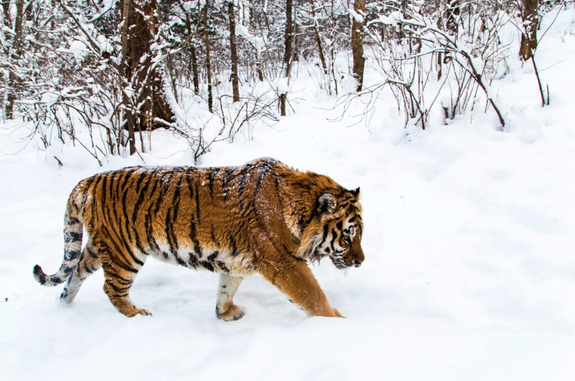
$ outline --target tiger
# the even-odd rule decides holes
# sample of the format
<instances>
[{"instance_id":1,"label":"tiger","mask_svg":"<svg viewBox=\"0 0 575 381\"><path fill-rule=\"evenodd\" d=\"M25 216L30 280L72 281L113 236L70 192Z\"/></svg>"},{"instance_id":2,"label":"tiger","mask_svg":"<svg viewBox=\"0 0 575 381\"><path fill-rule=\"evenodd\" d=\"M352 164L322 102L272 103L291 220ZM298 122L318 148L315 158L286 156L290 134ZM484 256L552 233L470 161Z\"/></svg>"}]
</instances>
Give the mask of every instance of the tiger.
<instances>
[{"instance_id":1,"label":"tiger","mask_svg":"<svg viewBox=\"0 0 575 381\"><path fill-rule=\"evenodd\" d=\"M310 316L343 317L338 310L332 307L308 265L329 257L337 269L360 267L365 259L361 244L363 230L362 207L359 201L360 189L347 190L328 176L296 170L275 159L261 158L241 166L215 167L179 166L136 166L100 173L79 182L73 189L67 201L64 222L64 259L59 269L54 275L46 275L39 265L34 265L33 276L43 286L53 286L66 282L59 299L64 303L72 303L85 279L98 270L103 269L105 280L103 288L115 308L125 316L152 315L148 310L137 308L130 299L129 292L136 276L148 257L194 269L205 269L219 274L216 308L216 316L224 321L235 321L245 316L243 310L233 302L233 298L244 277L259 273ZM82 247L84 228L88 235L86 244Z\"/></svg>"}]
</instances>

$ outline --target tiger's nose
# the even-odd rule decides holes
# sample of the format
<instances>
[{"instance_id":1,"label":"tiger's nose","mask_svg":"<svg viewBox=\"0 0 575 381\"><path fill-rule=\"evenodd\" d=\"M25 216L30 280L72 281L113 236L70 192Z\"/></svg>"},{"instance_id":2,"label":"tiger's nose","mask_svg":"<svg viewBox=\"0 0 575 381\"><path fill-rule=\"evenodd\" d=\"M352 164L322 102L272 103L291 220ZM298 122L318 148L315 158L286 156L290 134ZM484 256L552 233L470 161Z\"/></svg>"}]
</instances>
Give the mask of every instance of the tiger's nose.
<instances>
[{"instance_id":1,"label":"tiger's nose","mask_svg":"<svg viewBox=\"0 0 575 381\"><path fill-rule=\"evenodd\" d=\"M363 261L357 260L359 259L354 259L353 263L356 268L361 266L361 265Z\"/></svg>"}]
</instances>

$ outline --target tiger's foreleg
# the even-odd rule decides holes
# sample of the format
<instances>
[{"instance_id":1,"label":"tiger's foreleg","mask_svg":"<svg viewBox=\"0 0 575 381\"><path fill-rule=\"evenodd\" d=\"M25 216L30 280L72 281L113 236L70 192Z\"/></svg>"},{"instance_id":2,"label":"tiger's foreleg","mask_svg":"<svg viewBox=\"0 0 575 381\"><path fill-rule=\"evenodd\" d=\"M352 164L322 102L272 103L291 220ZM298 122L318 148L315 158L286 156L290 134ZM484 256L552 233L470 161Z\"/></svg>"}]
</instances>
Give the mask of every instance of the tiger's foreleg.
<instances>
[{"instance_id":1,"label":"tiger's foreleg","mask_svg":"<svg viewBox=\"0 0 575 381\"><path fill-rule=\"evenodd\" d=\"M77 294L82 284L89 276L100 268L102 264L94 247L90 239L83 250L78 265L67 282L60 297L61 302L66 303L71 303Z\"/></svg>"},{"instance_id":2,"label":"tiger's foreleg","mask_svg":"<svg viewBox=\"0 0 575 381\"><path fill-rule=\"evenodd\" d=\"M267 260L260 260L258 263L258 270L264 277L267 280L275 286L293 302L297 304L311 316L339 317L343 317L336 309L331 306L326 296L309 267L306 261L299 260L295 259L284 260L280 263Z\"/></svg>"},{"instance_id":3,"label":"tiger's foreleg","mask_svg":"<svg viewBox=\"0 0 575 381\"><path fill-rule=\"evenodd\" d=\"M217 299L216 312L217 317L225 321L231 321L238 320L244 316L243 310L233 303L233 298L237 290L243 279L243 277L233 276L221 273L219 282Z\"/></svg>"},{"instance_id":4,"label":"tiger's foreleg","mask_svg":"<svg viewBox=\"0 0 575 381\"><path fill-rule=\"evenodd\" d=\"M136 262L133 254L121 255L124 253L117 253L109 250L110 245L100 244L95 245L103 267L105 279L104 290L111 302L117 309L121 313L129 317L137 316L138 314L146 316L152 315L148 310L137 308L131 301L129 297L129 292L135 278L139 270L143 264L143 261Z\"/></svg>"}]
</instances>

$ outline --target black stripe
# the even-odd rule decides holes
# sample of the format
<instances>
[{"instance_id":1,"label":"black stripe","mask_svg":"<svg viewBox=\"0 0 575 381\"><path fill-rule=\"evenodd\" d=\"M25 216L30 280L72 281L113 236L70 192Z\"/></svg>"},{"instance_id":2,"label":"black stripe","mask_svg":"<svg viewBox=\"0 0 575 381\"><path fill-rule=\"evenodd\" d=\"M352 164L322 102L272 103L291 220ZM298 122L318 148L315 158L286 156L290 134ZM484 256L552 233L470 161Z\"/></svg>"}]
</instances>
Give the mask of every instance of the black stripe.
<instances>
[{"instance_id":1,"label":"black stripe","mask_svg":"<svg viewBox=\"0 0 575 381\"><path fill-rule=\"evenodd\" d=\"M171 253L174 254L177 252L177 243L175 240L175 235L173 232L173 223L171 216L172 212L172 208L170 207L167 211L166 213L165 226L166 231L165 232L168 243L170 250Z\"/></svg>"},{"instance_id":2,"label":"black stripe","mask_svg":"<svg viewBox=\"0 0 575 381\"><path fill-rule=\"evenodd\" d=\"M226 188L228 185L232 175L235 169L231 167L227 167L225 170L225 172L222 179L222 191L224 194L224 196L227 192L227 190ZM225 200L225 195L224 198Z\"/></svg>"},{"instance_id":3,"label":"black stripe","mask_svg":"<svg viewBox=\"0 0 575 381\"><path fill-rule=\"evenodd\" d=\"M246 164L242 170L238 189L238 193L240 202L241 202L241 198L244 190L246 180L248 173L251 168L251 164Z\"/></svg>"},{"instance_id":4,"label":"black stripe","mask_svg":"<svg viewBox=\"0 0 575 381\"><path fill-rule=\"evenodd\" d=\"M235 257L236 256L239 254L237 250L236 243L233 237L231 235L230 238L231 253L230 255Z\"/></svg>"},{"instance_id":5,"label":"black stripe","mask_svg":"<svg viewBox=\"0 0 575 381\"><path fill-rule=\"evenodd\" d=\"M220 252L216 251L214 253L209 256L208 257L207 259L208 261L213 263L217 257L219 253Z\"/></svg>"},{"instance_id":6,"label":"black stripe","mask_svg":"<svg viewBox=\"0 0 575 381\"><path fill-rule=\"evenodd\" d=\"M64 260L67 261L71 261L76 259L80 256L81 252L79 250L75 250L67 249L64 252Z\"/></svg>"},{"instance_id":7,"label":"black stripe","mask_svg":"<svg viewBox=\"0 0 575 381\"><path fill-rule=\"evenodd\" d=\"M83 190L82 195L83 195L82 200L82 206L83 208L86 204L86 202L89 192L90 194L90 187L94 181L95 180L95 176L93 176L85 180L86 182L86 184Z\"/></svg>"},{"instance_id":8,"label":"black stripe","mask_svg":"<svg viewBox=\"0 0 575 381\"><path fill-rule=\"evenodd\" d=\"M214 266L210 262L206 261L201 261L200 264L207 270L211 272L215 272Z\"/></svg>"},{"instance_id":9,"label":"black stripe","mask_svg":"<svg viewBox=\"0 0 575 381\"><path fill-rule=\"evenodd\" d=\"M131 233L131 229L128 228L128 218L126 202L127 192L125 191L125 187L127 183L129 178L133 172L133 170L129 172L123 170L121 174L121 178L116 181L116 188L117 202L121 209L121 216L118 216L118 227L121 231L123 237L127 236L130 242L132 240ZM121 217L125 220L123 222Z\"/></svg>"},{"instance_id":10,"label":"black stripe","mask_svg":"<svg viewBox=\"0 0 575 381\"><path fill-rule=\"evenodd\" d=\"M199 195L199 191L198 186L201 176L197 173L197 169L193 167L189 167L185 175L189 193L190 200L195 198L196 208L196 217L198 224L200 221L200 214ZM192 177L195 177L196 180L193 184ZM191 215L192 219L193 219L193 214ZM193 173L196 176L192 176Z\"/></svg>"},{"instance_id":11,"label":"black stripe","mask_svg":"<svg viewBox=\"0 0 575 381\"><path fill-rule=\"evenodd\" d=\"M135 224L137 219L137 216L140 206L143 202L146 196L146 192L152 179L152 176L145 174L141 175L136 186L136 194L138 194L138 198L134 206L134 209L132 213L132 218L131 222ZM127 191L123 196L123 207L126 212L126 220L129 221L127 214L126 201L127 195ZM141 187L141 183L143 179L147 180L143 187Z\"/></svg>"},{"instance_id":12,"label":"black stripe","mask_svg":"<svg viewBox=\"0 0 575 381\"><path fill-rule=\"evenodd\" d=\"M193 167L190 167L185 175L189 193L190 200L195 196L196 204L196 210L200 209L199 208L199 201L198 194L197 181L194 183L192 183L192 173L199 177L197 173L197 169ZM199 242L197 238L196 223L196 219L192 210L191 213L189 217L190 219L190 231L189 236L194 246L195 255L202 256L202 250ZM197 265L197 257L193 263L189 263L194 267L198 266Z\"/></svg>"},{"instance_id":13,"label":"black stripe","mask_svg":"<svg viewBox=\"0 0 575 381\"><path fill-rule=\"evenodd\" d=\"M79 219L75 217L69 217L68 215L67 220L66 224L69 225L67 226L78 224L80 223Z\"/></svg>"},{"instance_id":14,"label":"black stripe","mask_svg":"<svg viewBox=\"0 0 575 381\"><path fill-rule=\"evenodd\" d=\"M95 196L92 196L96 198L95 202L100 205L99 206L101 219L102 218L105 220L101 222L105 222L106 218L105 210L106 190L107 174L103 174L100 178L96 185L98 187L102 186L101 187L101 191L99 192L97 187L95 190L94 195ZM99 199L97 196L100 192L102 195Z\"/></svg>"},{"instance_id":15,"label":"black stripe","mask_svg":"<svg viewBox=\"0 0 575 381\"><path fill-rule=\"evenodd\" d=\"M323 228L323 232L322 239L320 243L320 246L324 243L327 238L328 232L329 232L329 228L328 224L325 224Z\"/></svg>"},{"instance_id":16,"label":"black stripe","mask_svg":"<svg viewBox=\"0 0 575 381\"><path fill-rule=\"evenodd\" d=\"M174 231L174 225L177 221L177 217L178 213L180 198L180 189L182 178L180 175L178 182L174 191L173 199L174 203L168 207L166 214L165 226L166 230L166 237L168 241L170 247L170 251L174 254L179 262L182 262L177 256L178 247L177 236Z\"/></svg>"},{"instance_id":17,"label":"black stripe","mask_svg":"<svg viewBox=\"0 0 575 381\"><path fill-rule=\"evenodd\" d=\"M214 242L217 247L221 247L220 243L217 239L215 235L215 232L213 224L211 224L210 227L211 238L213 242Z\"/></svg>"},{"instance_id":18,"label":"black stripe","mask_svg":"<svg viewBox=\"0 0 575 381\"><path fill-rule=\"evenodd\" d=\"M154 215L157 215L158 213L165 195L166 195L169 190L171 182L173 177L173 173L169 171L167 171L167 172L161 175L159 180L161 186L160 190L160 194L156 202L154 213Z\"/></svg>"},{"instance_id":19,"label":"black stripe","mask_svg":"<svg viewBox=\"0 0 575 381\"><path fill-rule=\"evenodd\" d=\"M199 242L197 238L196 224L193 215L191 216L190 227L190 238L194 246L194 250L196 254L200 257L201 257L202 253L202 249Z\"/></svg>"},{"instance_id":20,"label":"black stripe","mask_svg":"<svg viewBox=\"0 0 575 381\"><path fill-rule=\"evenodd\" d=\"M332 238L330 243L330 247L335 251L335 249L334 245L336 238L337 240L338 235L335 229L332 229Z\"/></svg>"},{"instance_id":21,"label":"black stripe","mask_svg":"<svg viewBox=\"0 0 575 381\"><path fill-rule=\"evenodd\" d=\"M145 215L145 222L146 240L150 249L154 251L159 251L159 247L156 242L153 236L152 226L153 224L151 210L154 204L151 200L154 194L159 183L159 179L154 176L154 183L150 192L150 197L149 206L146 214Z\"/></svg>"},{"instance_id":22,"label":"black stripe","mask_svg":"<svg viewBox=\"0 0 575 381\"><path fill-rule=\"evenodd\" d=\"M128 254L132 259L132 260L140 266L143 266L144 264L144 262L137 258L132 250L124 245L126 247L126 251ZM125 243L125 241L122 242Z\"/></svg>"},{"instance_id":23,"label":"black stripe","mask_svg":"<svg viewBox=\"0 0 575 381\"><path fill-rule=\"evenodd\" d=\"M266 177L277 162L278 161L272 160L268 160L262 165L254 191L254 197L253 195L254 204L257 195L262 184L265 178Z\"/></svg>"},{"instance_id":24,"label":"black stripe","mask_svg":"<svg viewBox=\"0 0 575 381\"><path fill-rule=\"evenodd\" d=\"M88 245L87 244L86 248L90 256L94 258L98 258L98 254L95 249L94 249L92 244Z\"/></svg>"},{"instance_id":25,"label":"black stripe","mask_svg":"<svg viewBox=\"0 0 575 381\"><path fill-rule=\"evenodd\" d=\"M116 258L113 261L114 265L116 265L127 271L134 273L138 273L140 271L137 269L132 267L127 264L124 263ZM111 257L115 257L111 252L107 254Z\"/></svg>"},{"instance_id":26,"label":"black stripe","mask_svg":"<svg viewBox=\"0 0 575 381\"><path fill-rule=\"evenodd\" d=\"M110 287L117 293L119 293L122 295L113 295L116 297L123 297L127 296L131 287L132 286L126 287L119 287L114 284L113 281L111 282L107 282Z\"/></svg>"},{"instance_id":27,"label":"black stripe","mask_svg":"<svg viewBox=\"0 0 575 381\"><path fill-rule=\"evenodd\" d=\"M133 279L127 279L122 277L117 274L115 274L116 281L122 285L124 286L128 286L132 284L133 283Z\"/></svg>"},{"instance_id":28,"label":"black stripe","mask_svg":"<svg viewBox=\"0 0 575 381\"><path fill-rule=\"evenodd\" d=\"M199 225L201 220L200 217L200 209L199 192L199 188L201 176L197 176L197 178L195 184L195 194L196 208L197 222Z\"/></svg>"},{"instance_id":29,"label":"black stripe","mask_svg":"<svg viewBox=\"0 0 575 381\"><path fill-rule=\"evenodd\" d=\"M178 264L182 266L187 267L187 265L185 261L181 258L178 256L177 252L174 252L174 256Z\"/></svg>"},{"instance_id":30,"label":"black stripe","mask_svg":"<svg viewBox=\"0 0 575 381\"><path fill-rule=\"evenodd\" d=\"M79 233L70 231L66 229L64 233L64 241L65 243L69 243L73 242L82 241L82 232Z\"/></svg>"},{"instance_id":31,"label":"black stripe","mask_svg":"<svg viewBox=\"0 0 575 381\"><path fill-rule=\"evenodd\" d=\"M129 233L128 233L130 241L132 240L130 229L134 234L134 238L136 245L138 249L141 253L146 254L146 251L142 245L142 238L139 233L137 229L131 229L127 226L136 226L139 212L140 212L140 207L144 202L146 197L151 197L146 192L148 189L149 185L152 180L152 176L142 175L142 177L147 177L147 180L143 187L139 191L138 189L139 194L138 199L136 202L132 215L132 220L130 221L127 214L127 207L124 200L123 207L126 219L125 226ZM125 201L125 194L124 199Z\"/></svg>"},{"instance_id":32,"label":"black stripe","mask_svg":"<svg viewBox=\"0 0 575 381\"><path fill-rule=\"evenodd\" d=\"M188 262L190 266L194 267L192 268L197 268L198 264L198 259L194 253L189 252L188 254L189 256Z\"/></svg>"},{"instance_id":33,"label":"black stripe","mask_svg":"<svg viewBox=\"0 0 575 381\"><path fill-rule=\"evenodd\" d=\"M229 273L230 271L228 267L226 266L224 262L220 261L215 261L214 264L215 266L219 267L222 272Z\"/></svg>"},{"instance_id":34,"label":"black stripe","mask_svg":"<svg viewBox=\"0 0 575 381\"><path fill-rule=\"evenodd\" d=\"M116 194L114 194L113 190L116 178L120 172L113 172L109 174L109 178L106 185L109 185L109 191L107 188L106 191L110 196L102 198L101 202L106 204L107 208L108 221L111 223L116 223L118 222L116 206Z\"/></svg>"},{"instance_id":35,"label":"black stripe","mask_svg":"<svg viewBox=\"0 0 575 381\"><path fill-rule=\"evenodd\" d=\"M213 188L215 177L219 176L220 168L211 168L209 172L208 182L209 186L210 194L211 199L213 199Z\"/></svg>"}]
</instances>

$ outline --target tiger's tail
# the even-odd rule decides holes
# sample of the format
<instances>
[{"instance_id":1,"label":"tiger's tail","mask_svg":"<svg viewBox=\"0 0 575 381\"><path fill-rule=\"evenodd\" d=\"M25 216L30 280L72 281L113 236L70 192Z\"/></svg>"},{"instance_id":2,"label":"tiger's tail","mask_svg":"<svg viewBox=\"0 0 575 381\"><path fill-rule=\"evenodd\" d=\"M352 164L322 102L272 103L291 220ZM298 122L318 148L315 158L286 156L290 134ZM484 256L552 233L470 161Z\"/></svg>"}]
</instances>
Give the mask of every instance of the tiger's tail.
<instances>
[{"instance_id":1,"label":"tiger's tail","mask_svg":"<svg viewBox=\"0 0 575 381\"><path fill-rule=\"evenodd\" d=\"M48 286L55 286L64 282L71 276L79 264L82 247L83 225L83 219L80 212L80 207L76 200L80 198L75 196L80 192L77 186L68 199L65 216L64 236L64 256L63 261L58 271L52 275L46 275L39 265L35 265L33 271L34 277L41 285Z\"/></svg>"}]
</instances>

